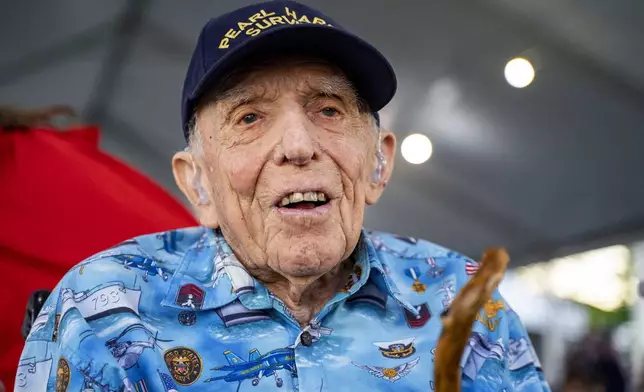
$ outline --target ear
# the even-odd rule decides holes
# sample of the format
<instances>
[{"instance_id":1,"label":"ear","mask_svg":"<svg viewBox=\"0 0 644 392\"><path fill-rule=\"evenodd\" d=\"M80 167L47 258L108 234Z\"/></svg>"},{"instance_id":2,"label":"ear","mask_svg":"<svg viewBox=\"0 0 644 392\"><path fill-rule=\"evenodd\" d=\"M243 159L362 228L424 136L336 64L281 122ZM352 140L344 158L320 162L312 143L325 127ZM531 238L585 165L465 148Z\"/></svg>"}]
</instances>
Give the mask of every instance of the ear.
<instances>
[{"instance_id":1,"label":"ear","mask_svg":"<svg viewBox=\"0 0 644 392\"><path fill-rule=\"evenodd\" d=\"M196 212L198 220L202 226L213 228L218 228L219 226L215 205L212 200L210 193L207 191L210 187L206 185L208 181L204 174L201 160L197 160L192 154L186 151L176 152L172 160L172 167L175 180L179 188L189 201Z\"/></svg>"},{"instance_id":2,"label":"ear","mask_svg":"<svg viewBox=\"0 0 644 392\"><path fill-rule=\"evenodd\" d=\"M396 148L396 139L394 134L389 131L381 130L380 132L381 146L381 152L384 159L382 163L382 169L380 177L377 182L370 182L367 188L365 196L365 200L368 205L373 205L378 201L391 177L393 171ZM374 155L375 164L372 170L376 170L377 166L377 159Z\"/></svg>"}]
</instances>

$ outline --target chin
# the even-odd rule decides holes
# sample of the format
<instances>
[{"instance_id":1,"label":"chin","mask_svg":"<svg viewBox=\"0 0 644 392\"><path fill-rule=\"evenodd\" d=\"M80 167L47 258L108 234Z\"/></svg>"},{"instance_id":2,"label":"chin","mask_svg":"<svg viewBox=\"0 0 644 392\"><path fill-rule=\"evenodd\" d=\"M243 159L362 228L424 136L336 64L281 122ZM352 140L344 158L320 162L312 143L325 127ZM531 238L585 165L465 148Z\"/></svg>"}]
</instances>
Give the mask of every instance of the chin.
<instances>
[{"instance_id":1,"label":"chin","mask_svg":"<svg viewBox=\"0 0 644 392\"><path fill-rule=\"evenodd\" d=\"M280 250L276 253L279 257L275 261L277 265L275 266L279 273L290 276L299 277L303 277L320 275L325 273L332 269L342 261L346 250L346 244L335 239L317 236L313 238L292 238L285 243L281 243Z\"/></svg>"}]
</instances>

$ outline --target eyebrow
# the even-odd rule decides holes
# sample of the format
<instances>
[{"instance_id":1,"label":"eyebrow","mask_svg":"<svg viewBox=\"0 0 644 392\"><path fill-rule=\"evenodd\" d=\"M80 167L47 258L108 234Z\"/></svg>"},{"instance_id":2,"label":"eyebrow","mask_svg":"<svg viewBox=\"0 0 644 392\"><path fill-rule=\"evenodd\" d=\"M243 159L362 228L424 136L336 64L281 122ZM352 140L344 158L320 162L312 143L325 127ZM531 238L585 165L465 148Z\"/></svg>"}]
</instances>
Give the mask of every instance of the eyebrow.
<instances>
[{"instance_id":1,"label":"eyebrow","mask_svg":"<svg viewBox=\"0 0 644 392\"><path fill-rule=\"evenodd\" d=\"M357 95L352 85L343 77L335 75L330 76L323 76L317 79L315 83L309 80L307 83L308 87L317 95L325 96L339 99L346 102L348 100L353 101L357 101Z\"/></svg>"},{"instance_id":2,"label":"eyebrow","mask_svg":"<svg viewBox=\"0 0 644 392\"><path fill-rule=\"evenodd\" d=\"M241 105L252 101L258 97L257 89L249 86L240 85L232 88L220 94L216 99L216 101L223 102L231 109Z\"/></svg>"},{"instance_id":3,"label":"eyebrow","mask_svg":"<svg viewBox=\"0 0 644 392\"><path fill-rule=\"evenodd\" d=\"M264 93L263 95L256 86L240 85L227 90L217 96L215 102L222 102L225 106L225 123L229 122L232 114L236 108L243 105L259 101L272 101L278 98L266 98Z\"/></svg>"},{"instance_id":4,"label":"eyebrow","mask_svg":"<svg viewBox=\"0 0 644 392\"><path fill-rule=\"evenodd\" d=\"M346 104L355 103L358 109L360 104L356 91L349 81L344 77L337 75L333 75L325 76L313 77L304 82L306 86L310 90L302 95L308 98L317 97L328 97L338 99ZM263 87L255 85L242 84L225 90L216 95L214 101L224 103L226 108L226 112L225 121L228 122L233 111L238 107L247 104L259 101L273 101L278 99L279 95L272 97L266 97L266 92Z\"/></svg>"}]
</instances>

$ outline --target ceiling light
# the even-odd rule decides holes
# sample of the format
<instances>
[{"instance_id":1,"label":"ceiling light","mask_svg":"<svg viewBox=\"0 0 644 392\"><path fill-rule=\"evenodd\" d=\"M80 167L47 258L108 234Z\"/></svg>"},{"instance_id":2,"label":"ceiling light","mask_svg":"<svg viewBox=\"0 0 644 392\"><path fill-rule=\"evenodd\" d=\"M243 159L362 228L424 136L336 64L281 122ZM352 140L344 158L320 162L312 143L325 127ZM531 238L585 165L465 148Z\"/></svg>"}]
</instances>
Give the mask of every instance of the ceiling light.
<instances>
[{"instance_id":1,"label":"ceiling light","mask_svg":"<svg viewBox=\"0 0 644 392\"><path fill-rule=\"evenodd\" d=\"M507 63L504 72L507 82L512 86L516 88L523 88L531 84L535 76L535 71L531 63L527 60L523 58L514 58Z\"/></svg>"},{"instance_id":2,"label":"ceiling light","mask_svg":"<svg viewBox=\"0 0 644 392\"><path fill-rule=\"evenodd\" d=\"M401 145L401 152L404 159L410 163L415 164L420 164L426 162L431 157L433 150L432 144L428 137L422 134L411 134L404 139Z\"/></svg>"}]
</instances>

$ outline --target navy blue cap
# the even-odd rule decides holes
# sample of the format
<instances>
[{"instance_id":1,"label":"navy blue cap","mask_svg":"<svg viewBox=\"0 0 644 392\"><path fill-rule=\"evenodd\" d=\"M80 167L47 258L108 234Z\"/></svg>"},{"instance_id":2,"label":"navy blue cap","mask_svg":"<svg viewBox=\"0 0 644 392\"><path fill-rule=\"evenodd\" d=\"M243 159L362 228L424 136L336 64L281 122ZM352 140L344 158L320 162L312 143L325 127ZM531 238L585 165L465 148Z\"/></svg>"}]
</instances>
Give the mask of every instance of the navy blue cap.
<instances>
[{"instance_id":1,"label":"navy blue cap","mask_svg":"<svg viewBox=\"0 0 644 392\"><path fill-rule=\"evenodd\" d=\"M218 81L229 72L241 65L252 56L263 56L268 59L272 56L289 54L318 57L326 60L339 67L353 84L361 98L365 100L373 112L380 110L393 98L397 85L395 73L386 58L370 44L344 29L334 20L318 11L294 1L270 1L244 7L210 20L202 29L186 74L182 96L182 123L184 135L188 139L189 125L199 99L210 89L217 85Z\"/></svg>"}]
</instances>

